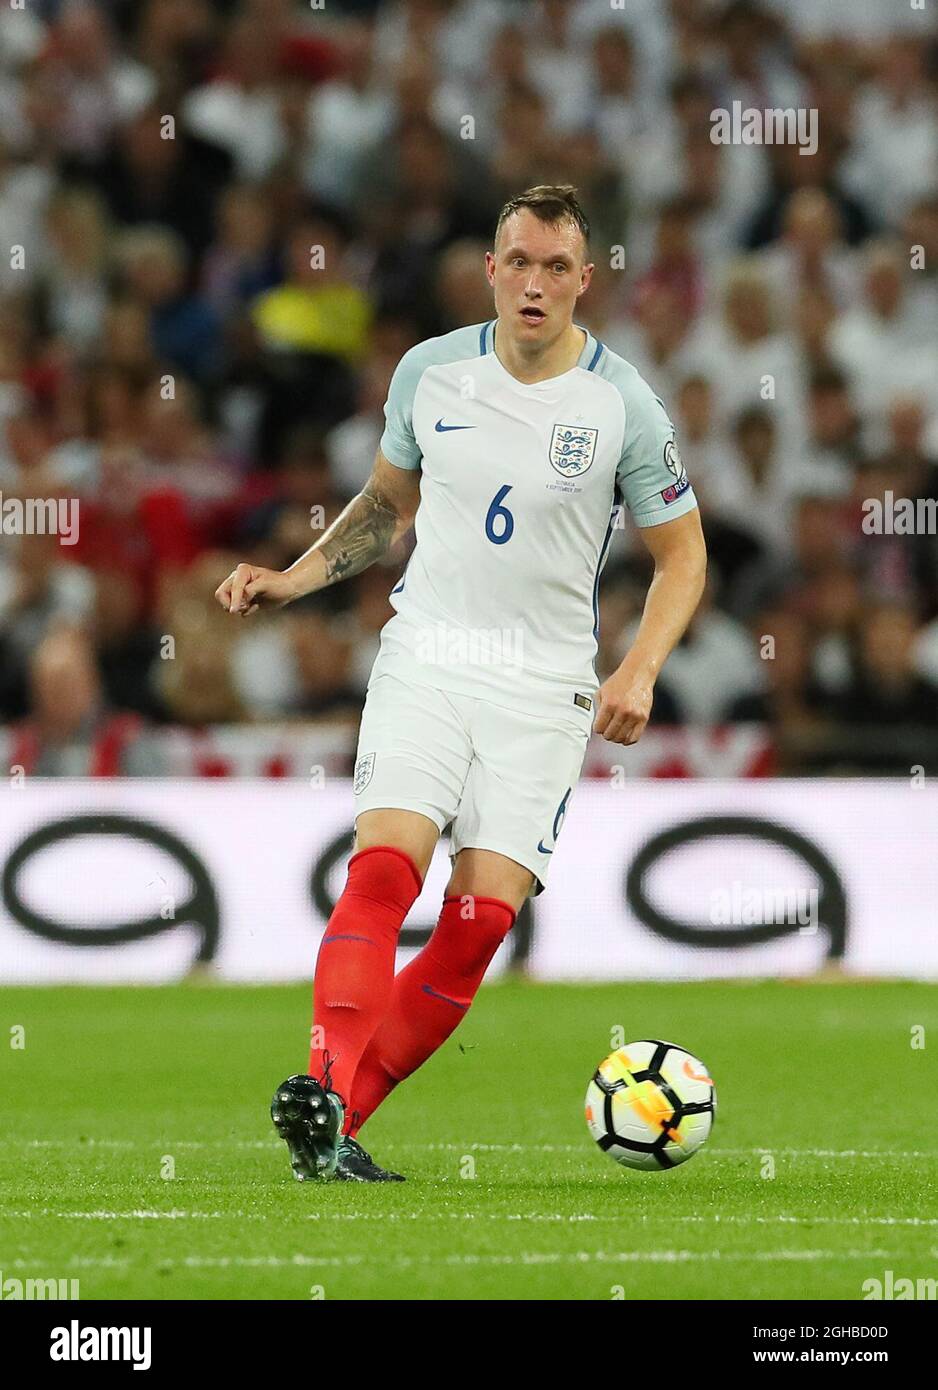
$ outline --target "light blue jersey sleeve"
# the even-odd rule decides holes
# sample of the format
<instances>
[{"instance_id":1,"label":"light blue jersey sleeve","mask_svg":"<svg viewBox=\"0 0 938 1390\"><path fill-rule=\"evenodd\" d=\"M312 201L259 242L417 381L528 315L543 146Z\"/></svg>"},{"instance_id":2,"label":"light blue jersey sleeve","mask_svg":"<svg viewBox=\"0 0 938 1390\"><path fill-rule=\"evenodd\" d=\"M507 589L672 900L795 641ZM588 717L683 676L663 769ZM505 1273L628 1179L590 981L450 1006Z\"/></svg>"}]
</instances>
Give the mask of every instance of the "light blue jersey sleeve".
<instances>
[{"instance_id":1,"label":"light blue jersey sleeve","mask_svg":"<svg viewBox=\"0 0 938 1390\"><path fill-rule=\"evenodd\" d=\"M406 352L396 367L390 383L388 397L384 407L385 427L380 443L381 452L396 467L411 470L419 468L422 456L413 431L413 406L418 383L427 365L425 344L419 344Z\"/></svg>"},{"instance_id":2,"label":"light blue jersey sleeve","mask_svg":"<svg viewBox=\"0 0 938 1390\"><path fill-rule=\"evenodd\" d=\"M625 423L622 450L616 473L617 484L636 524L641 527L658 525L696 509L697 502L686 473L675 437L675 429L661 401L632 365L607 351L599 365L600 374L613 383L622 395L625 413Z\"/></svg>"},{"instance_id":3,"label":"light blue jersey sleeve","mask_svg":"<svg viewBox=\"0 0 938 1390\"><path fill-rule=\"evenodd\" d=\"M384 410L386 424L380 443L380 450L392 464L403 469L413 470L419 468L423 456L414 434L413 423L414 401L420 381L427 368L482 355L485 351L484 325L474 325L423 341L410 349L403 355L392 377Z\"/></svg>"}]
</instances>

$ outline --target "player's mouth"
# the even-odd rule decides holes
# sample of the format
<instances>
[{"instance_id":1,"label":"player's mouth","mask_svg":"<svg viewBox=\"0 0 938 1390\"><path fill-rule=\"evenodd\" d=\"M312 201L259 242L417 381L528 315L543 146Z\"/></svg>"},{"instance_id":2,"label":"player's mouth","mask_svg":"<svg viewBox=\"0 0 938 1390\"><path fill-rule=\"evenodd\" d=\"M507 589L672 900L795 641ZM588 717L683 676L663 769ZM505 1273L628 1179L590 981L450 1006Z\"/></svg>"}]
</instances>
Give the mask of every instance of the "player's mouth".
<instances>
[{"instance_id":1,"label":"player's mouth","mask_svg":"<svg viewBox=\"0 0 938 1390\"><path fill-rule=\"evenodd\" d=\"M527 306L520 311L521 317L527 322L533 324L537 324L543 321L546 317L544 311L534 306Z\"/></svg>"}]
</instances>

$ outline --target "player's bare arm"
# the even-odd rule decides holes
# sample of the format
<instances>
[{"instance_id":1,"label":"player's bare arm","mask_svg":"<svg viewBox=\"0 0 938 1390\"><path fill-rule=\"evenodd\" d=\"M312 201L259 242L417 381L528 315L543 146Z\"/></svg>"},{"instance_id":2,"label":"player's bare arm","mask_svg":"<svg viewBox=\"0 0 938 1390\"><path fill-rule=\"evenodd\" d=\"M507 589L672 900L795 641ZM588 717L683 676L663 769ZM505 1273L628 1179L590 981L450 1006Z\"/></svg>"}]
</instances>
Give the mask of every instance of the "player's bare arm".
<instances>
[{"instance_id":1,"label":"player's bare arm","mask_svg":"<svg viewBox=\"0 0 938 1390\"><path fill-rule=\"evenodd\" d=\"M286 570L277 571L243 562L217 588L215 596L225 610L247 616L261 607L282 607L295 600L359 573L386 554L397 539L401 538L412 524L419 502L419 473L394 467L379 450L368 483L348 504L322 537Z\"/></svg>"},{"instance_id":2,"label":"player's bare arm","mask_svg":"<svg viewBox=\"0 0 938 1390\"><path fill-rule=\"evenodd\" d=\"M660 525L641 528L640 534L656 565L635 642L617 670L603 684L596 695L598 707L594 730L613 743L634 744L642 734L651 713L654 684L665 660L686 629L702 596L706 574L706 551L698 509Z\"/></svg>"}]
</instances>

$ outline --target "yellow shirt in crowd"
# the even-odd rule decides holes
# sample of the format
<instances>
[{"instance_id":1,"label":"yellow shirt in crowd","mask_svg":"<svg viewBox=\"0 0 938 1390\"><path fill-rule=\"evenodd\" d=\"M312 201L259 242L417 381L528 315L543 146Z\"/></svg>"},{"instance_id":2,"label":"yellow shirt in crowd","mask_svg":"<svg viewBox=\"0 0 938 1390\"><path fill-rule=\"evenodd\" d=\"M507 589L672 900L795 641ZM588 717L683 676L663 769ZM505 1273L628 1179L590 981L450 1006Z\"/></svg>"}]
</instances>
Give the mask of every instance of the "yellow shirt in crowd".
<instances>
[{"instance_id":1,"label":"yellow shirt in crowd","mask_svg":"<svg viewBox=\"0 0 938 1390\"><path fill-rule=\"evenodd\" d=\"M367 296L355 287L347 284L334 284L318 287L286 284L266 292L255 301L252 311L254 321L268 347L332 355L355 364L366 353L373 309Z\"/></svg>"}]
</instances>

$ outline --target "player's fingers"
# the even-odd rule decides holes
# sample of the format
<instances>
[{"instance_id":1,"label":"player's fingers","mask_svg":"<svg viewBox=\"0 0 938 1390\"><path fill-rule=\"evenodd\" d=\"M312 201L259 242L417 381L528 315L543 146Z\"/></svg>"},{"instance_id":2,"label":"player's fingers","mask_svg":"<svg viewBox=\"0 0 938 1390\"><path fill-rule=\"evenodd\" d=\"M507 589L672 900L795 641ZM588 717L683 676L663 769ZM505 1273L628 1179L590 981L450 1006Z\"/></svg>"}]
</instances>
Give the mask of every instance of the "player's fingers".
<instances>
[{"instance_id":1,"label":"player's fingers","mask_svg":"<svg viewBox=\"0 0 938 1390\"><path fill-rule=\"evenodd\" d=\"M618 742L626 720L626 711L620 709L612 703L605 707L606 716L604 726L599 732L608 740L612 742Z\"/></svg>"},{"instance_id":2,"label":"player's fingers","mask_svg":"<svg viewBox=\"0 0 938 1390\"><path fill-rule=\"evenodd\" d=\"M637 741L640 736L646 721L644 714L628 707L624 707L616 711L610 721L604 736L610 741L625 745L629 745Z\"/></svg>"},{"instance_id":3,"label":"player's fingers","mask_svg":"<svg viewBox=\"0 0 938 1390\"><path fill-rule=\"evenodd\" d=\"M242 610L244 590L251 577L250 567L246 565L239 565L231 578L230 612L238 612Z\"/></svg>"},{"instance_id":4,"label":"player's fingers","mask_svg":"<svg viewBox=\"0 0 938 1390\"><path fill-rule=\"evenodd\" d=\"M230 607L231 589L231 584L234 577L233 572L219 585L215 592L214 596L224 609L228 611Z\"/></svg>"},{"instance_id":5,"label":"player's fingers","mask_svg":"<svg viewBox=\"0 0 938 1390\"><path fill-rule=\"evenodd\" d=\"M641 736L647 723L647 716L642 713L635 713L626 720L623 727L621 741L625 744L630 745L636 743Z\"/></svg>"},{"instance_id":6,"label":"player's fingers","mask_svg":"<svg viewBox=\"0 0 938 1390\"><path fill-rule=\"evenodd\" d=\"M611 715L611 710L608 704L605 700L600 700L593 727L593 732L600 735L605 735L606 731Z\"/></svg>"}]
</instances>

